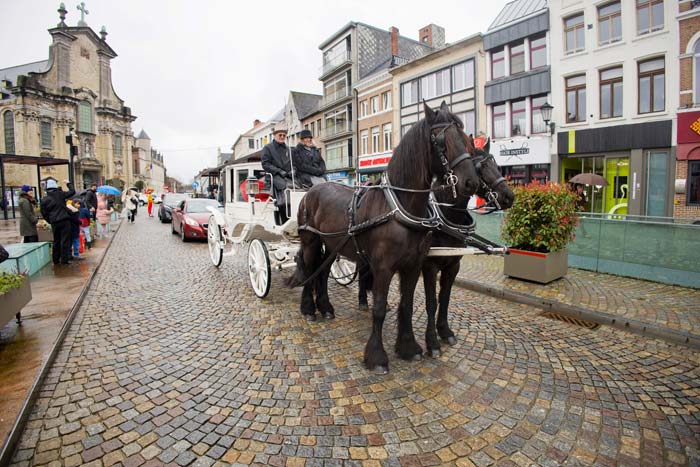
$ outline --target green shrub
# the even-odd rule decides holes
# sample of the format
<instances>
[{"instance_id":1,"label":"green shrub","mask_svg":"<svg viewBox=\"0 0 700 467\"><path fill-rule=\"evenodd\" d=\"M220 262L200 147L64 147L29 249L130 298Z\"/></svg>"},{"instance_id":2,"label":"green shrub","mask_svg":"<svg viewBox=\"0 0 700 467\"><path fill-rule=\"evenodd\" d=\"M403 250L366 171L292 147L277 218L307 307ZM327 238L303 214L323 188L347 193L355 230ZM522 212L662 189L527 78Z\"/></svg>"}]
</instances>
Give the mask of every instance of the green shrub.
<instances>
[{"instance_id":1,"label":"green shrub","mask_svg":"<svg viewBox=\"0 0 700 467\"><path fill-rule=\"evenodd\" d=\"M512 207L506 212L503 223L502 234L505 241L513 248L546 253L558 251L565 248L567 244L575 238L575 228L578 222L578 215L576 205L577 195L565 186L554 183L543 184L534 182L524 186L519 186L514 189L515 195L515 201Z\"/></svg>"},{"instance_id":2,"label":"green shrub","mask_svg":"<svg viewBox=\"0 0 700 467\"><path fill-rule=\"evenodd\" d=\"M14 289L21 287L26 279L26 276L21 274L12 274L5 272L0 272L0 295L3 295L8 292Z\"/></svg>"}]
</instances>

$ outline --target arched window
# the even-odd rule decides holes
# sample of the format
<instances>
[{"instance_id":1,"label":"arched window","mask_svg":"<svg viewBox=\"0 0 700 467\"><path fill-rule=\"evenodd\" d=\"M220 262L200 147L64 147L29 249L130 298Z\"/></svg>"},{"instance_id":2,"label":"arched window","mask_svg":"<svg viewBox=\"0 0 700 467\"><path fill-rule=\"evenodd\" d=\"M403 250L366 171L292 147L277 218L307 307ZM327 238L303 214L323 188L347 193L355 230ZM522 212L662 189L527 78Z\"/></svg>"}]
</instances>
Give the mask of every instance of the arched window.
<instances>
[{"instance_id":1,"label":"arched window","mask_svg":"<svg viewBox=\"0 0 700 467\"><path fill-rule=\"evenodd\" d=\"M694 63L694 101L695 105L700 104L700 39L698 39L695 44L694 49L694 55L693 59Z\"/></svg>"},{"instance_id":2,"label":"arched window","mask_svg":"<svg viewBox=\"0 0 700 467\"><path fill-rule=\"evenodd\" d=\"M4 136L5 144L5 153L10 154L15 154L14 122L13 111L9 110L3 113L3 118Z\"/></svg>"},{"instance_id":3,"label":"arched window","mask_svg":"<svg viewBox=\"0 0 700 467\"><path fill-rule=\"evenodd\" d=\"M78 116L78 131L93 133L92 118L92 111L91 104L87 101L82 101L79 103Z\"/></svg>"}]
</instances>

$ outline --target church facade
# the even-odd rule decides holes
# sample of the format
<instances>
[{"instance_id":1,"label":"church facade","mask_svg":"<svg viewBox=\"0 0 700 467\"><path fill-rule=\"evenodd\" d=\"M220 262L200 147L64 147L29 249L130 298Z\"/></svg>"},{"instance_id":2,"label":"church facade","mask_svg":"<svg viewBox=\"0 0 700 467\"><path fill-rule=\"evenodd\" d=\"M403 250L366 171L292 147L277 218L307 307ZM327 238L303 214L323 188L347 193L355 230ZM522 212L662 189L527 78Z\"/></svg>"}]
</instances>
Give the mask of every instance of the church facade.
<instances>
[{"instance_id":1,"label":"church facade","mask_svg":"<svg viewBox=\"0 0 700 467\"><path fill-rule=\"evenodd\" d=\"M72 130L77 137L72 139L78 148L77 155L73 158L76 190L93 184L132 185L134 172L131 154L134 140L131 124L136 118L115 91L111 78L111 62L117 55L106 41L107 33L103 26L99 36L82 19L75 28L65 24L65 10L60 9L61 22L49 31L52 41L48 60L31 63L0 70L0 126L0 153L70 159L70 150L65 138ZM10 186L28 185L38 186L36 170L33 166L6 164L5 169L6 184ZM42 178L52 177L58 180L68 179L68 165L42 169Z\"/></svg>"}]
</instances>

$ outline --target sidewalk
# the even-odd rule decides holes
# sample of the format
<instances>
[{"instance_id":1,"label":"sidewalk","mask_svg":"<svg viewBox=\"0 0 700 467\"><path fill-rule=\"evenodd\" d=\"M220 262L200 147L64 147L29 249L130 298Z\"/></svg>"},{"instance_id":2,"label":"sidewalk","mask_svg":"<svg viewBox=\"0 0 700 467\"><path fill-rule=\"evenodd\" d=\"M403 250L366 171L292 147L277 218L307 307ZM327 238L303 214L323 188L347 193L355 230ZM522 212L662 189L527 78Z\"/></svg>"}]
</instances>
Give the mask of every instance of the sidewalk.
<instances>
[{"instance_id":1,"label":"sidewalk","mask_svg":"<svg viewBox=\"0 0 700 467\"><path fill-rule=\"evenodd\" d=\"M84 259L67 266L54 266L50 263L31 277L32 300L22 309L22 323L19 327L14 320L0 329L0 380L7 384L0 384L0 448L2 448L13 425L44 365L55 346L55 342L94 271L101 261L119 226L118 222L112 224L112 233L109 238L96 240L92 248L82 255ZM5 236L10 238L12 225L5 225Z\"/></svg>"},{"instance_id":2,"label":"sidewalk","mask_svg":"<svg viewBox=\"0 0 700 467\"><path fill-rule=\"evenodd\" d=\"M570 268L566 277L546 285L513 279L503 275L503 258L496 256L464 256L456 285L514 301L533 305L565 315L616 327L700 349L700 289L693 289Z\"/></svg>"}]
</instances>

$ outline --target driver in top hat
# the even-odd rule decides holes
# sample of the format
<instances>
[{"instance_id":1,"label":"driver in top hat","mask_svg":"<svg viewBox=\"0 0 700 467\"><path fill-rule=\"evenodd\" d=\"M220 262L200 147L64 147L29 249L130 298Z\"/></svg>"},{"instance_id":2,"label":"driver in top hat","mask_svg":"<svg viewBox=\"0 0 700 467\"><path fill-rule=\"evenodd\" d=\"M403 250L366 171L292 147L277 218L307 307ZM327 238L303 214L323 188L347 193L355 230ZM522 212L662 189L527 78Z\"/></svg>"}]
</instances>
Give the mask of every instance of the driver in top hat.
<instances>
[{"instance_id":1,"label":"driver in top hat","mask_svg":"<svg viewBox=\"0 0 700 467\"><path fill-rule=\"evenodd\" d=\"M273 141L264 146L261 159L262 166L265 171L273 175L273 185L276 204L280 209L280 216L286 220L285 212L285 194L284 192L288 185L291 186L292 179L290 159L287 146L285 141L287 130L278 126L273 131Z\"/></svg>"}]
</instances>

